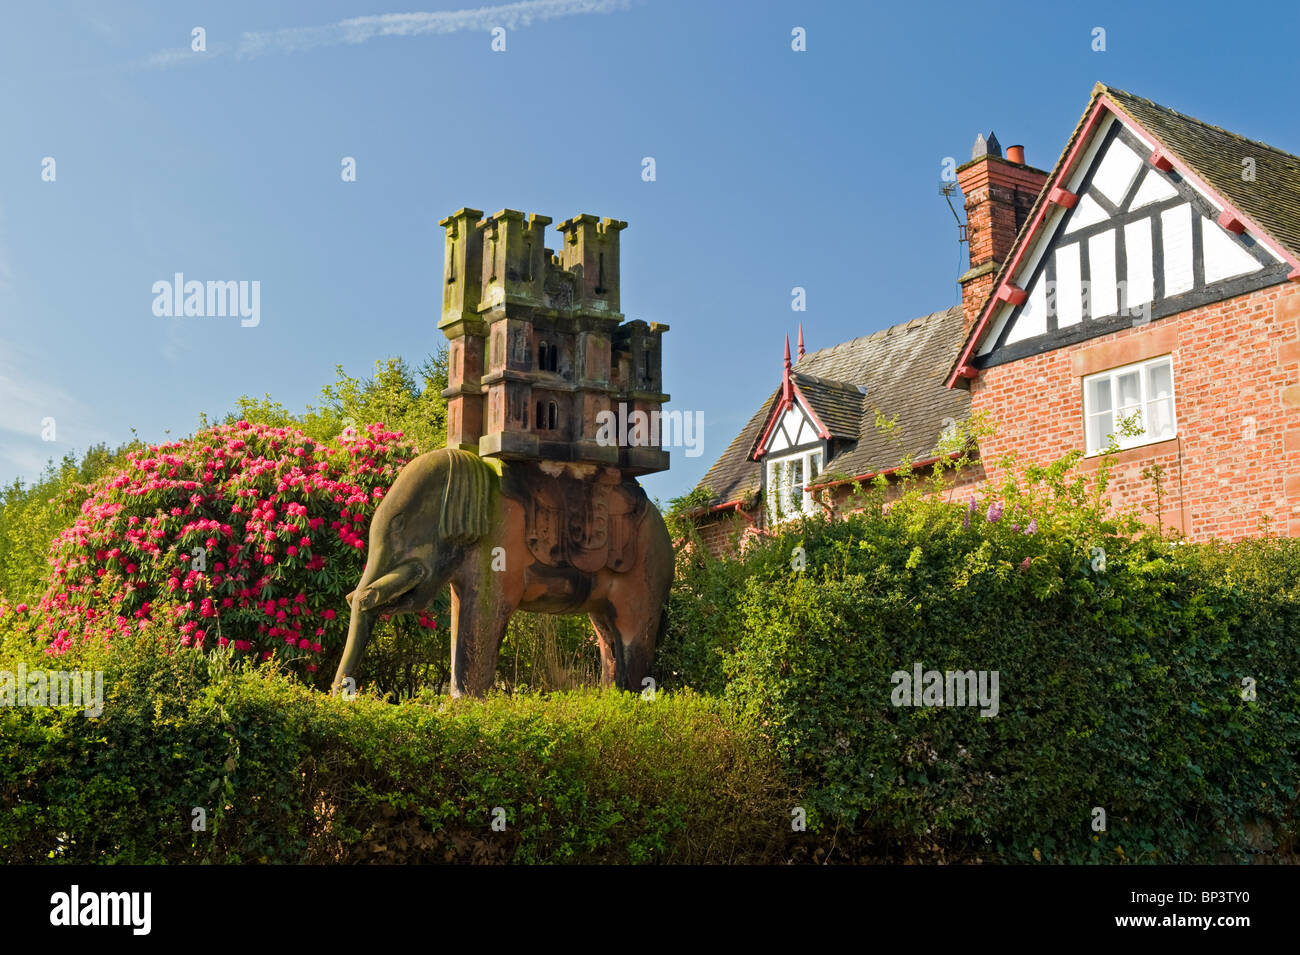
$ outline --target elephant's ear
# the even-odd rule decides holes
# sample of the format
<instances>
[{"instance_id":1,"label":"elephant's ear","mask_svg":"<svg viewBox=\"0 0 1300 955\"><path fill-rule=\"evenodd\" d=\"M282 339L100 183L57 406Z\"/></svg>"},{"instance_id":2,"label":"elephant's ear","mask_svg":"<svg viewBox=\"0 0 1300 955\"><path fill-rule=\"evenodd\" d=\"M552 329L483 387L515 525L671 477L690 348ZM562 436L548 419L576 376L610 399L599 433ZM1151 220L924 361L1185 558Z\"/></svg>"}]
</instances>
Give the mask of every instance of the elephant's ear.
<instances>
[{"instance_id":1,"label":"elephant's ear","mask_svg":"<svg viewBox=\"0 0 1300 955\"><path fill-rule=\"evenodd\" d=\"M445 477L438 531L441 538L460 543L471 543L484 537L489 532L492 482L497 476L477 455L457 449L446 452Z\"/></svg>"}]
</instances>

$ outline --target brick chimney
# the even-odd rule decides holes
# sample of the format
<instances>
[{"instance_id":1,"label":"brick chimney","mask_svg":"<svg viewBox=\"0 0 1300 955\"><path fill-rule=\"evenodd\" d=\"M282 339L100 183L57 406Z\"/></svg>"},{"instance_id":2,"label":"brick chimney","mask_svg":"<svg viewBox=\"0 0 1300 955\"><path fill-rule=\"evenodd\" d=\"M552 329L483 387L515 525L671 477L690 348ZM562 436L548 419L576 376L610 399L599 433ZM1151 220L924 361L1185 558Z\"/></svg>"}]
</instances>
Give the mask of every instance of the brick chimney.
<instances>
[{"instance_id":1,"label":"brick chimney","mask_svg":"<svg viewBox=\"0 0 1300 955\"><path fill-rule=\"evenodd\" d=\"M977 135L970 161L957 169L958 182L965 199L970 268L961 278L965 330L969 332L993 288L995 274L1009 255L1017 235L1048 177L1048 173L1024 164L1023 147L1013 146L1008 149L1009 158L1004 158L996 137L991 131L988 137Z\"/></svg>"}]
</instances>

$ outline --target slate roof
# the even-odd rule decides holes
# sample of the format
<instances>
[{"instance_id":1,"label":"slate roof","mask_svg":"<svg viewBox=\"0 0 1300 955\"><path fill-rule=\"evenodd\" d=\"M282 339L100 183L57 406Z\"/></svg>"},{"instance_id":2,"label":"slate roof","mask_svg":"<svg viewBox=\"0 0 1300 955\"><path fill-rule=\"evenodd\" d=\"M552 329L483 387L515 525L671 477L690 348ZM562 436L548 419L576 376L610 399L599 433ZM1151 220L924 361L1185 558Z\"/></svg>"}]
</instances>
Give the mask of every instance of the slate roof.
<instances>
[{"instance_id":1,"label":"slate roof","mask_svg":"<svg viewBox=\"0 0 1300 955\"><path fill-rule=\"evenodd\" d=\"M1097 100L1104 95L1200 176L1204 181L1251 218L1292 255L1300 256L1300 158L1272 146L1251 140L1124 91L1098 83L1093 88L1090 100L1046 181L1048 185L1056 183L1065 162L1083 132ZM1051 190L1044 188L1031 208L1005 262L1000 263L991 288L1000 287L1015 260L1014 252L1023 244ZM1252 182L1242 180L1242 158L1256 159L1256 179ZM982 336L986 330L977 319L972 331ZM960 348L947 377L954 375ZM980 320L986 320L987 301Z\"/></svg>"},{"instance_id":2,"label":"slate roof","mask_svg":"<svg viewBox=\"0 0 1300 955\"><path fill-rule=\"evenodd\" d=\"M865 393L857 385L794 371L792 378L805 398L832 436L857 440Z\"/></svg>"},{"instance_id":3,"label":"slate roof","mask_svg":"<svg viewBox=\"0 0 1300 955\"><path fill-rule=\"evenodd\" d=\"M831 433L851 425L855 440L839 444L823 467L822 475L856 476L896 467L907 454L917 461L931 456L938 445L946 417L960 421L969 415L969 391L944 388L944 377L963 341L962 308L955 306L835 346L806 354L794 365L794 378ZM779 393L779 388L761 405L698 485L710 489L712 504L731 502L761 489L760 462L749 460ZM888 418L897 415L897 443L876 429L876 409ZM857 419L853 422L850 390L857 392L857 384L866 386L865 396L858 391ZM780 378L780 368L774 364L774 378Z\"/></svg>"}]
</instances>

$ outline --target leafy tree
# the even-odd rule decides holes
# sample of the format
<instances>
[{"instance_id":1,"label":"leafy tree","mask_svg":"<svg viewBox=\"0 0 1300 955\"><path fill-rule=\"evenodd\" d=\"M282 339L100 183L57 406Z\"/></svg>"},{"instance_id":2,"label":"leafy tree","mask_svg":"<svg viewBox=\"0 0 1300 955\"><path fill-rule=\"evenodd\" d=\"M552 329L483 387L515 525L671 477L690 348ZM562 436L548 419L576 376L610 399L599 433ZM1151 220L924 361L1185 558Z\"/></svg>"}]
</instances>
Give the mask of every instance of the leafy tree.
<instances>
[{"instance_id":1,"label":"leafy tree","mask_svg":"<svg viewBox=\"0 0 1300 955\"><path fill-rule=\"evenodd\" d=\"M447 407L442 391L447 387L447 355L444 349L427 357L414 372L401 357L376 361L374 375L366 379L349 376L340 364L336 366L336 381L322 389L319 406L307 405L303 413L296 415L269 394L259 398L244 396L236 401L236 410L226 415L224 424L245 420L280 428L293 428L318 441L330 441L349 427L359 430L372 423L381 422L400 433L422 453L440 448L445 444ZM201 425L208 426L208 418L201 415Z\"/></svg>"},{"instance_id":2,"label":"leafy tree","mask_svg":"<svg viewBox=\"0 0 1300 955\"><path fill-rule=\"evenodd\" d=\"M48 556L50 542L71 523L89 492L89 485L124 462L129 452L143 445L134 440L113 450L103 443L92 446L79 461L73 453L66 454L58 464L51 460L37 480L30 485L18 479L0 490L0 594L15 602L36 597L43 589L49 574Z\"/></svg>"}]
</instances>

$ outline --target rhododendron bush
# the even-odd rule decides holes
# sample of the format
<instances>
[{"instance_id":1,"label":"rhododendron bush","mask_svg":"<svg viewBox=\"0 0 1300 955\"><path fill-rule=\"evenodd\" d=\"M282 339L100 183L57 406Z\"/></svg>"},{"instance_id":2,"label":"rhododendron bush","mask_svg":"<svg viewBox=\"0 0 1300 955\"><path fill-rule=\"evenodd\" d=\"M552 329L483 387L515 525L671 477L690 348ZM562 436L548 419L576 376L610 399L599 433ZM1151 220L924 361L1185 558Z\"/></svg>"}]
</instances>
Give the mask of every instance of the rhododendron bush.
<instances>
[{"instance_id":1,"label":"rhododendron bush","mask_svg":"<svg viewBox=\"0 0 1300 955\"><path fill-rule=\"evenodd\" d=\"M12 608L49 641L47 652L60 655L81 640L104 640L169 618L182 646L202 648L231 645L237 653L286 660L296 671L316 672L324 656L345 644L349 620L345 595L355 587L363 568L370 516L401 468L417 452L408 440L376 423L323 444L295 429L240 422L203 429L191 438L130 453L125 468L98 481L82 506L79 518L50 547L50 583L38 605ZM438 627L433 614L422 614L402 625L430 629Z\"/></svg>"}]
</instances>

